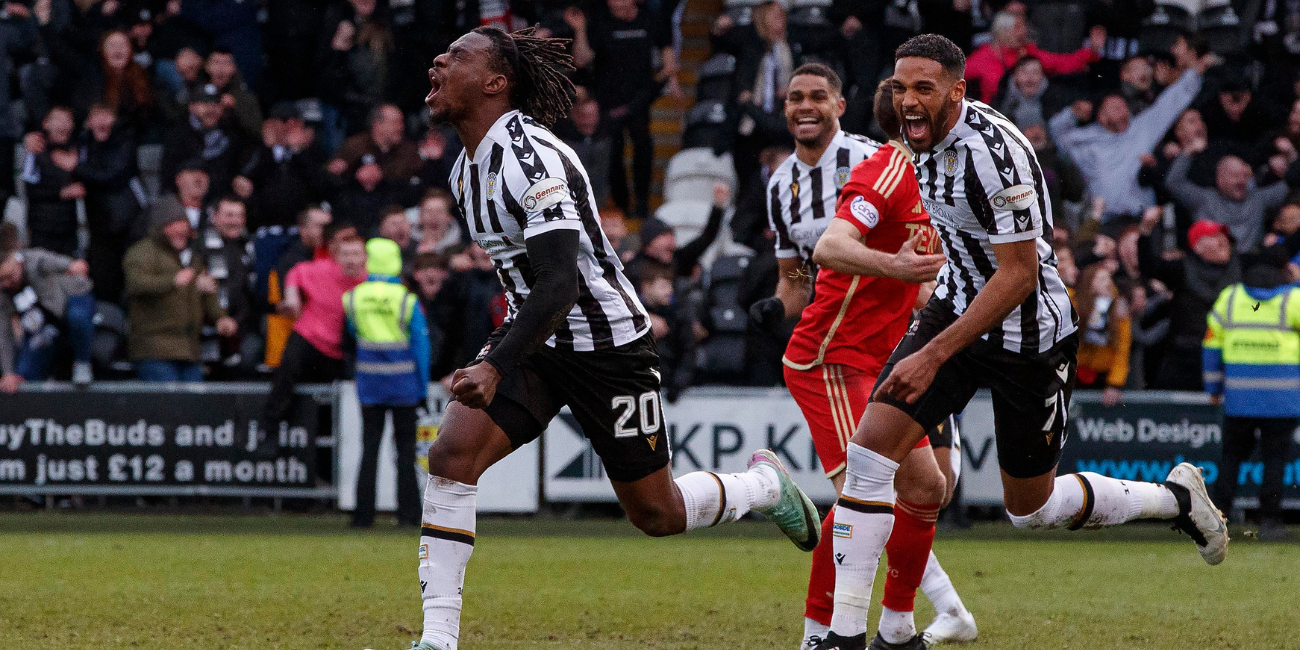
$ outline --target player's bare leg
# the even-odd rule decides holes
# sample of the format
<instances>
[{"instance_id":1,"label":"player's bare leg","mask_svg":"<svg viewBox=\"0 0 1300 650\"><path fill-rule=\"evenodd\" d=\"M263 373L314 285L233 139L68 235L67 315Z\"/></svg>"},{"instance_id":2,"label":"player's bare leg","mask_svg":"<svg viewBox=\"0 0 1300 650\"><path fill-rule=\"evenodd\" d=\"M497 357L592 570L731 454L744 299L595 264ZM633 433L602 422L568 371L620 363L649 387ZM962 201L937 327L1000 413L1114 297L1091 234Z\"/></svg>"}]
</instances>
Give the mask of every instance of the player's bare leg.
<instances>
[{"instance_id":1,"label":"player's bare leg","mask_svg":"<svg viewBox=\"0 0 1300 650\"><path fill-rule=\"evenodd\" d=\"M475 542L477 483L483 472L512 451L510 440L485 411L452 402L446 411L436 439L429 450L429 478L425 489L419 552L419 576L424 616L423 631L418 647L436 650L455 650L457 646L465 570Z\"/></svg>"}]
</instances>

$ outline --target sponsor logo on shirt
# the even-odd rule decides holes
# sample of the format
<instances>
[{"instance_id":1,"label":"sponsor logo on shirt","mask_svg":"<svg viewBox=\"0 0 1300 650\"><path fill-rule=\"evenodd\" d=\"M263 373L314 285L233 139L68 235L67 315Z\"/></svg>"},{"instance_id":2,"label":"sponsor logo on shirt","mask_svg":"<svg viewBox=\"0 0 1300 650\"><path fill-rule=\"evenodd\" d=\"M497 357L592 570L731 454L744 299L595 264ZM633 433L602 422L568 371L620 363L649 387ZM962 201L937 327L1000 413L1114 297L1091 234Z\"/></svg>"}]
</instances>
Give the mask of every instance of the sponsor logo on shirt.
<instances>
[{"instance_id":1,"label":"sponsor logo on shirt","mask_svg":"<svg viewBox=\"0 0 1300 650\"><path fill-rule=\"evenodd\" d=\"M879 214L876 208L861 195L854 197L850 205L850 212L861 222L869 228L875 228L879 221Z\"/></svg>"},{"instance_id":2,"label":"sponsor logo on shirt","mask_svg":"<svg viewBox=\"0 0 1300 650\"><path fill-rule=\"evenodd\" d=\"M1035 189L1027 184L1017 184L999 191L990 198L990 202L996 210L1023 210L1028 209L1036 203L1037 195Z\"/></svg>"},{"instance_id":3,"label":"sponsor logo on shirt","mask_svg":"<svg viewBox=\"0 0 1300 650\"><path fill-rule=\"evenodd\" d=\"M849 524L839 523L835 523L833 526L833 536L843 538L851 538L852 534L853 526Z\"/></svg>"},{"instance_id":4,"label":"sponsor logo on shirt","mask_svg":"<svg viewBox=\"0 0 1300 650\"><path fill-rule=\"evenodd\" d=\"M536 183L528 189L523 201L523 206L526 211L531 213L541 211L559 204L567 193L567 185L564 180L556 178L546 178Z\"/></svg>"}]
</instances>

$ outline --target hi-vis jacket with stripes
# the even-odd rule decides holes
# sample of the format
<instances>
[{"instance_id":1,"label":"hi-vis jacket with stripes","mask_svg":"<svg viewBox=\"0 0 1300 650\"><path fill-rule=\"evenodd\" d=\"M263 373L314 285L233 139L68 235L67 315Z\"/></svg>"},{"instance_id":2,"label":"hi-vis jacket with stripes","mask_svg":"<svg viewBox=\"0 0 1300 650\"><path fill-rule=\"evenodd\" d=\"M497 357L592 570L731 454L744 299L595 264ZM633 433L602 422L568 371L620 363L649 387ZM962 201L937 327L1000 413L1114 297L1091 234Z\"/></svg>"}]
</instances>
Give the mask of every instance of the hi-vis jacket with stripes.
<instances>
[{"instance_id":1,"label":"hi-vis jacket with stripes","mask_svg":"<svg viewBox=\"0 0 1300 650\"><path fill-rule=\"evenodd\" d=\"M1248 287L1241 283L1224 288L1207 317L1208 327L1203 346L1203 377L1206 391L1212 395L1223 395L1225 415L1239 417L1300 417L1300 287L1289 285L1268 289Z\"/></svg>"},{"instance_id":2,"label":"hi-vis jacket with stripes","mask_svg":"<svg viewBox=\"0 0 1300 650\"><path fill-rule=\"evenodd\" d=\"M343 295L343 300L349 333L355 337L357 345L355 372L359 401L366 405L410 406L424 402L430 377L431 349L427 323L417 297L403 286L399 278L402 263L400 249L396 243L388 239L376 238L367 243L369 279Z\"/></svg>"}]
</instances>

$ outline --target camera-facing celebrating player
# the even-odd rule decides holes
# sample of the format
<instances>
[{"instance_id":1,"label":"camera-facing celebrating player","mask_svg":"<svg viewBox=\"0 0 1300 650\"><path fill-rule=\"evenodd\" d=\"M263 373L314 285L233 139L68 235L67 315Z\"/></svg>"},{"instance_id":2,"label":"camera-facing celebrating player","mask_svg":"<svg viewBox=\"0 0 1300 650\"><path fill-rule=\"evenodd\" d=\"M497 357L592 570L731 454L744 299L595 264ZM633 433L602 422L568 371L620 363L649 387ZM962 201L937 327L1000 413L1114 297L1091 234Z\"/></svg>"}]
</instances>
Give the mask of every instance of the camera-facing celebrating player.
<instances>
[{"instance_id":1,"label":"camera-facing celebrating player","mask_svg":"<svg viewBox=\"0 0 1300 650\"><path fill-rule=\"evenodd\" d=\"M897 49L895 70L892 79L893 104L903 123L905 136L910 147L917 152L929 151L950 132L957 120L960 106L965 96L965 55L953 42L941 36L925 34L911 39Z\"/></svg>"}]
</instances>

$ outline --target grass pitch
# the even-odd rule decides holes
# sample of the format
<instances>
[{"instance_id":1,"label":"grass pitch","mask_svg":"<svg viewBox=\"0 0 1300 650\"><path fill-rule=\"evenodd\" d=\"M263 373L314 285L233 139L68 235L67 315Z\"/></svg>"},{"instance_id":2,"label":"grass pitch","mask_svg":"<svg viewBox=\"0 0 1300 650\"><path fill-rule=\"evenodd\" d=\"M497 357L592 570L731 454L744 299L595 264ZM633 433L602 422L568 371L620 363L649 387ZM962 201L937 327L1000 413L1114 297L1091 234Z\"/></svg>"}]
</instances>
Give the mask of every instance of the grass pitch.
<instances>
[{"instance_id":1,"label":"grass pitch","mask_svg":"<svg viewBox=\"0 0 1300 650\"><path fill-rule=\"evenodd\" d=\"M421 616L415 572L417 535L414 531L349 531L343 517L56 514L2 514L0 526L0 648L11 650L66 648L313 648L404 650L419 633ZM463 650L796 648L800 631L808 558L764 524L754 522L665 540L643 539L625 521L481 520L477 545L468 572L462 643ZM974 649L1300 649L1295 627L1300 599L1300 544L1265 544L1237 536L1223 566L1206 567L1188 539L1152 525L1100 533L1027 534L1003 525L985 525L964 533L939 533L935 549L981 627ZM918 597L917 622L923 626L933 615L928 603Z\"/></svg>"}]
</instances>

